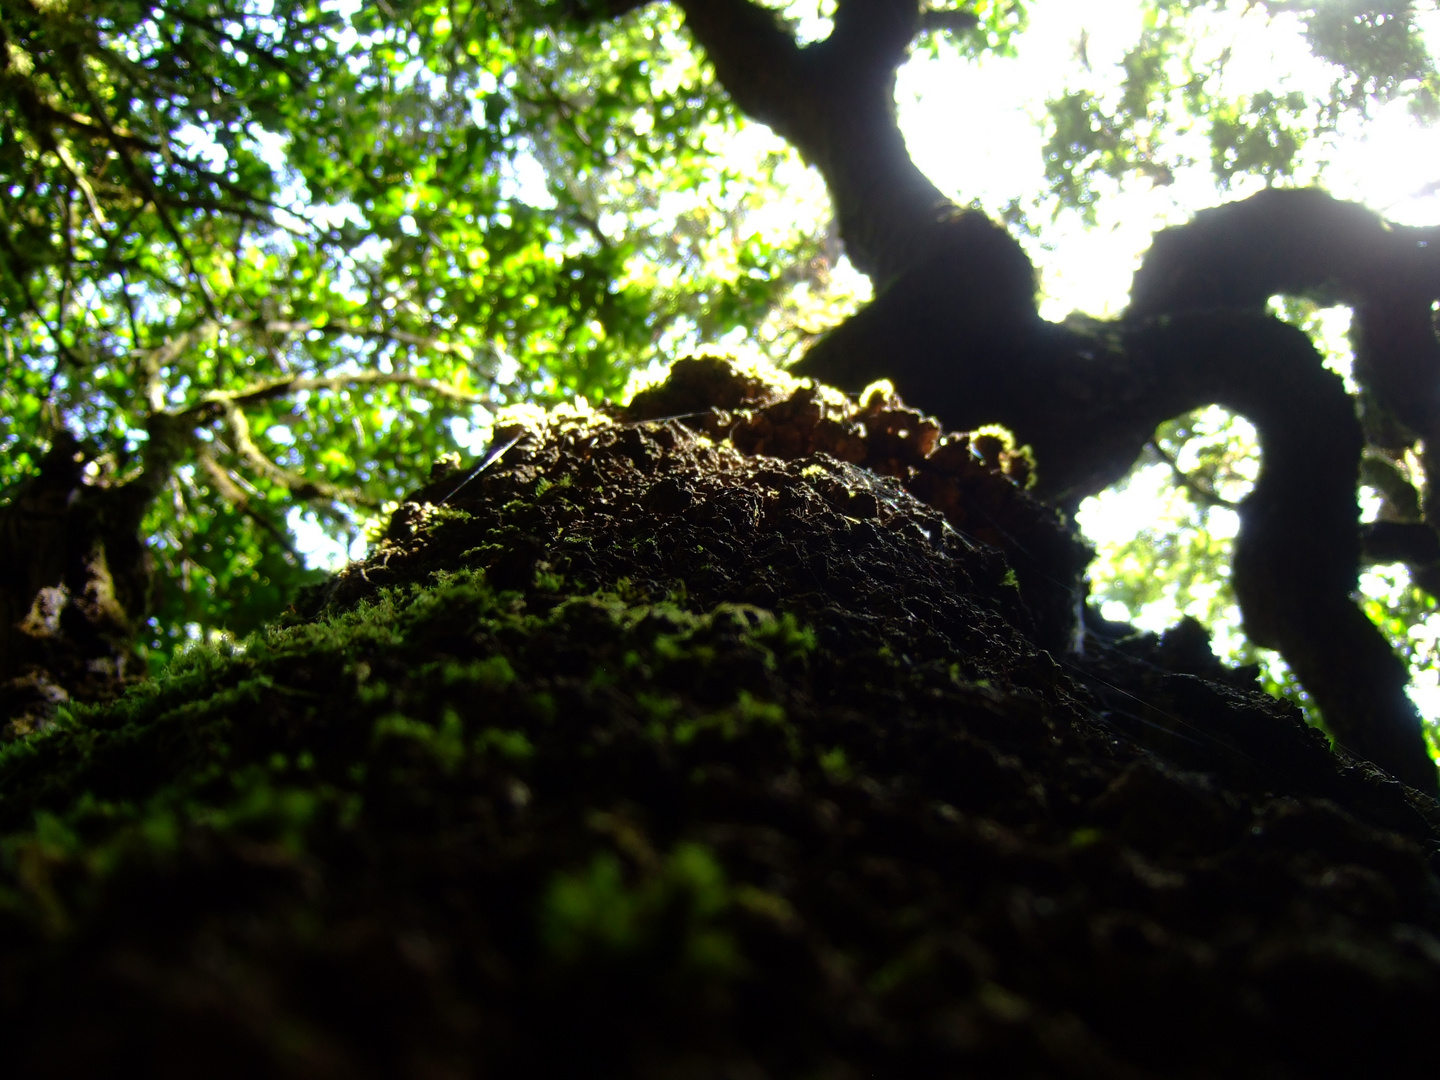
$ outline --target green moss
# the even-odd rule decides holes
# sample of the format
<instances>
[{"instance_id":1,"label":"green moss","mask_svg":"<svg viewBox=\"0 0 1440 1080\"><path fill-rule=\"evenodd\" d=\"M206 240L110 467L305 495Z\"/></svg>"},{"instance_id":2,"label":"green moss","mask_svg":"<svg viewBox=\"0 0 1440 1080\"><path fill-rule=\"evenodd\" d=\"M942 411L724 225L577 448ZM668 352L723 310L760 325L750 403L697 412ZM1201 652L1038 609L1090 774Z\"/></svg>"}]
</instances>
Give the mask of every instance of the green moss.
<instances>
[{"instance_id":1,"label":"green moss","mask_svg":"<svg viewBox=\"0 0 1440 1080\"><path fill-rule=\"evenodd\" d=\"M561 592L565 585L564 575L557 572L540 569L537 569L534 579L534 584L537 589L544 592L557 593Z\"/></svg>"},{"instance_id":2,"label":"green moss","mask_svg":"<svg viewBox=\"0 0 1440 1080\"><path fill-rule=\"evenodd\" d=\"M679 844L653 867L628 872L618 855L608 851L597 853L583 870L555 875L543 895L538 920L541 939L550 956L566 963L654 950L668 943L665 938L678 939L680 965L704 976L728 976L740 973L744 965L734 938L717 922L734 901L721 864L706 846L690 842Z\"/></svg>"},{"instance_id":3,"label":"green moss","mask_svg":"<svg viewBox=\"0 0 1440 1080\"><path fill-rule=\"evenodd\" d=\"M433 724L394 713L381 717L373 727L373 739L378 746L388 740L407 743L433 758L445 774L454 773L466 751L463 735L463 723L455 710L447 708L443 711L439 724Z\"/></svg>"},{"instance_id":4,"label":"green moss","mask_svg":"<svg viewBox=\"0 0 1440 1080\"><path fill-rule=\"evenodd\" d=\"M515 673L509 661L504 656L496 655L462 662L453 660L443 661L439 666L440 684L448 688L462 686L494 692L504 691L515 682Z\"/></svg>"},{"instance_id":5,"label":"green moss","mask_svg":"<svg viewBox=\"0 0 1440 1080\"><path fill-rule=\"evenodd\" d=\"M428 508L424 522L423 531L428 534L432 534L449 525L462 524L473 520L472 515L466 511L450 505L439 505Z\"/></svg>"},{"instance_id":6,"label":"green moss","mask_svg":"<svg viewBox=\"0 0 1440 1080\"><path fill-rule=\"evenodd\" d=\"M477 1046L462 1071L507 1076L561 1024L593 1024L576 1042L601 1075L694 1075L690 1062L621 1061L603 1042L643 1028L647 1054L678 1030L688 1046L732 1046L734 1032L776 1033L762 1070L787 1075L841 1075L804 1046L922 1045L936 1031L1007 1053L1027 1006L999 983L1057 957L1074 967L1055 1000L1078 1009L1125 972L1100 935L1117 904L1176 904L1137 886L1115 825L1095 817L1130 753L1101 723L1068 724L1083 705L1004 623L1017 598L995 596L993 561L976 565L983 596L951 605L966 579L926 577L905 595L903 565L876 560L885 531L868 527L823 551L805 522L716 587L691 562L670 576L655 571L658 539L578 535L573 563L496 558L535 550L541 501L568 523L564 478L475 518L434 520L422 556L399 549L366 565L366 574L411 585L347 594L370 599L235 642L196 646L161 677L108 707L69 709L49 732L0 748L0 991L39 1017L80 1007L98 972L141 976L103 1000L104 1031L122 1026L127 993L164 1015L167 1046L176 1010L215 1000L224 1037L256 1031L286 1049L314 1030L313 1045L359 1046L382 1073L406 1071L365 1040L449 1053L426 1025L441 1018ZM877 1075L963 1075L965 1064L928 1065L916 1058L875 1058ZM688 574L695 597L785 597L815 622L745 603L700 603L679 580ZM719 524L704 536L717 568L737 565ZM259 1075L312 1075L328 1058L300 1062ZM611 560L628 547L641 553L626 577ZM494 579L455 562L495 563Z\"/></svg>"},{"instance_id":7,"label":"green moss","mask_svg":"<svg viewBox=\"0 0 1440 1080\"><path fill-rule=\"evenodd\" d=\"M167 852L187 828L249 832L300 847L321 821L355 820L380 782L422 788L431 772L440 778L549 760L583 750L585 726L602 733L634 716L670 746L760 738L756 751L792 759L798 736L773 680L778 669L804 662L816 649L814 634L793 618L745 605L723 604L708 612L686 611L679 595L652 603L623 581L614 592L564 597L549 609L531 609L519 593L495 591L480 570L437 574L426 587L384 591L365 604L309 622L271 629L242 642L195 646L160 677L106 708L77 708L63 714L49 732L0 748L0 822L16 845L45 821L47 858L81 858L82 850L54 843L59 828L84 820L89 852L127 835L126 845ZM590 718L562 733L551 730L577 709ZM579 661L584 678L569 679L567 654Z\"/></svg>"},{"instance_id":8,"label":"green moss","mask_svg":"<svg viewBox=\"0 0 1440 1080\"><path fill-rule=\"evenodd\" d=\"M821 752L817 755L818 762L826 776L835 781L842 782L851 778L853 771L849 763L843 747L836 746Z\"/></svg>"},{"instance_id":9,"label":"green moss","mask_svg":"<svg viewBox=\"0 0 1440 1080\"><path fill-rule=\"evenodd\" d=\"M782 735L793 756L795 743L795 731L787 724L785 709L777 703L757 700L746 691L742 690L733 704L727 708L687 719L672 726L672 737L677 744L684 745L707 735L715 735L727 742L752 733L756 727L769 727Z\"/></svg>"},{"instance_id":10,"label":"green moss","mask_svg":"<svg viewBox=\"0 0 1440 1080\"><path fill-rule=\"evenodd\" d=\"M478 734L474 743L475 750L480 753L493 751L514 762L524 762L535 756L536 748L523 731L488 728Z\"/></svg>"}]
</instances>

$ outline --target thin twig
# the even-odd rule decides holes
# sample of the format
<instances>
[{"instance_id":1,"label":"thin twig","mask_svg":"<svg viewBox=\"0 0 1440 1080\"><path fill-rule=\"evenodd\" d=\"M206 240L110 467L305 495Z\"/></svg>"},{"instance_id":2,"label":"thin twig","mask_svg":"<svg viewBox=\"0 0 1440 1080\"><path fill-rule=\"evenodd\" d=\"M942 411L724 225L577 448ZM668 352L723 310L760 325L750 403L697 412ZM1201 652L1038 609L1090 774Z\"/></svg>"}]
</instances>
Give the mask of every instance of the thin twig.
<instances>
[{"instance_id":1,"label":"thin twig","mask_svg":"<svg viewBox=\"0 0 1440 1080\"><path fill-rule=\"evenodd\" d=\"M1205 505L1212 508L1218 507L1238 512L1240 504L1226 499L1216 493L1210 485L1199 480L1187 473L1180 467L1176 458L1168 453L1156 440L1152 439L1147 445L1169 466L1178 483Z\"/></svg>"},{"instance_id":2,"label":"thin twig","mask_svg":"<svg viewBox=\"0 0 1440 1080\"><path fill-rule=\"evenodd\" d=\"M146 174L136 163L123 142L115 132L102 104L96 96L80 64L72 60L72 75L81 93L86 97L105 131L107 138L136 184L150 201L164 229L171 235L211 318L218 318L217 306L204 277L199 270L178 227L172 219L159 192Z\"/></svg>"},{"instance_id":3,"label":"thin twig","mask_svg":"<svg viewBox=\"0 0 1440 1080\"><path fill-rule=\"evenodd\" d=\"M482 397L466 393L438 381L423 378L407 372L358 372L339 376L317 377L284 376L252 384L245 388L233 391L210 391L196 403L171 413L176 418L196 419L235 407L257 403L307 391L340 390L354 386L377 385L407 385L453 400L475 405L486 400Z\"/></svg>"}]
</instances>

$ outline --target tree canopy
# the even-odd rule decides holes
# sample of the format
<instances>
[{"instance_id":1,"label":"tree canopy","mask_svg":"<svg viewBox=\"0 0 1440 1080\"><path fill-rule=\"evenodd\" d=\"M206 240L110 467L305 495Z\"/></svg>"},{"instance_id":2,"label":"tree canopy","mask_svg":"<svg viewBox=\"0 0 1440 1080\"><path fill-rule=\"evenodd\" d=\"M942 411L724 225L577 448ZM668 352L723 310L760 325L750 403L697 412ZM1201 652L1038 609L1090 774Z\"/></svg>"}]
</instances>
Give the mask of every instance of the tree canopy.
<instances>
[{"instance_id":1,"label":"tree canopy","mask_svg":"<svg viewBox=\"0 0 1440 1080\"><path fill-rule=\"evenodd\" d=\"M478 450L502 407L623 393L638 373L698 342L747 343L785 362L796 358L864 296L840 258L871 280L880 300L808 353L818 376L856 385L888 374L913 403L960 427L1000 420L1037 448L1039 491L1066 509L1124 475L1140 451L1174 464L1194 505L1220 505L1233 452L1199 453L1193 407L1214 403L1271 416L1284 433L1255 420L1272 480L1251 494L1250 596L1241 596L1251 637L1286 654L1342 739L1380 700L1396 724L1414 723L1394 657L1349 598L1360 553L1352 459L1360 459L1386 525L1364 535L1371 556L1411 564L1420 588L1439 554L1426 511L1426 437L1439 419L1427 236L1311 192L1214 213L1155 247L1124 322L1039 320L1031 255L1057 220L1089 220L1125 190L1207 171L1217 196L1316 181L1327 138L1369 110L1402 99L1422 121L1436 118L1440 86L1418 3L1159 1L1144 4L1139 36L1117 67L1089 64L1082 34L1074 85L1048 104L1043 188L971 213L966 191L943 191L916 166L895 119L895 72L916 53L971 61L1012 52L1044 5L989 0L957 8L908 0L781 4L744 0L525 0L365 5L188 0L154 3L7 0L1 5L0 326L5 348L0 434L8 712L79 689L35 682L55 651L123 681L192 636L255 629L317 575L296 545L297 530L318 528L351 546L446 453ZM1234 89L1228 52L1206 31L1221 19L1244 17L1255 32L1293 26L1333 77L1322 90ZM1313 348L1258 313L1279 292L1301 322L1323 304L1354 305L1363 429L1347 435L1356 399L1316 380ZM1316 621L1347 626L1338 649L1369 672L1317 691L1337 657L1314 642ZM823 181L830 212L765 213L807 178L796 155ZM1384 615L1398 638L1432 601L1408 586ZM1322 550L1294 559L1301 519L1323 536ZM1287 372L1274 387L1242 386L1255 370ZM1275 254L1237 274L1259 242ZM756 120L789 145L754 137ZM1137 598L1155 576L1131 572Z\"/></svg>"},{"instance_id":2,"label":"tree canopy","mask_svg":"<svg viewBox=\"0 0 1440 1080\"><path fill-rule=\"evenodd\" d=\"M317 4L19 5L6 6L4 313L6 486L30 474L59 430L83 439L94 478L112 486L143 485L144 525L162 582L150 645L163 655L186 625L242 633L274 614L306 574L291 537L296 506L351 538L486 416L474 407L579 394L617 394L675 320L690 317L708 333L761 322L777 289L768 283L805 259L807 237L776 247L747 237L727 252L740 272L715 281L703 249L721 227L655 210L662 186L727 185L700 156L706 130L735 123L693 60L654 40L677 32L673 17L566 36L501 6L334 10ZM517 190L516 161L550 163L549 206L530 206ZM647 107L651 130L627 139L619 118ZM745 193L713 199L713 216L742 213Z\"/></svg>"}]
</instances>

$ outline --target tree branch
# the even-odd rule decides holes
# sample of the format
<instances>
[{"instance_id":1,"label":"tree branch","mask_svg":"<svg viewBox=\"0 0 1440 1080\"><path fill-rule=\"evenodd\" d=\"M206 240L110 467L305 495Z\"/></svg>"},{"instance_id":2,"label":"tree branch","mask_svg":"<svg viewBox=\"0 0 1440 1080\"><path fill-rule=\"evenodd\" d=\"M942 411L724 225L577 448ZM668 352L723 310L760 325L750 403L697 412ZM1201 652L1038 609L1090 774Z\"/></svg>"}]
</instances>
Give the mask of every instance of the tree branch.
<instances>
[{"instance_id":1,"label":"tree branch","mask_svg":"<svg viewBox=\"0 0 1440 1080\"><path fill-rule=\"evenodd\" d=\"M285 335L317 332L328 335L346 335L375 340L390 340L444 354L457 356L468 362L473 359L473 350L464 344L446 342L395 328L374 329L338 321L317 324L306 321L271 320L267 321L237 320L226 325L226 329L234 331L258 330L268 333Z\"/></svg>"},{"instance_id":2,"label":"tree branch","mask_svg":"<svg viewBox=\"0 0 1440 1080\"><path fill-rule=\"evenodd\" d=\"M110 141L104 126L85 114L58 109L37 96L33 102L27 101L28 111L33 113L33 118L44 117L53 126L65 126L101 141ZM145 152L155 153L159 150L158 146L124 127L117 125L113 127L113 138L126 145Z\"/></svg>"},{"instance_id":3,"label":"tree branch","mask_svg":"<svg viewBox=\"0 0 1440 1080\"><path fill-rule=\"evenodd\" d=\"M564 0L562 7L565 17L572 21L583 24L618 17L648 5L653 0Z\"/></svg>"},{"instance_id":4,"label":"tree branch","mask_svg":"<svg viewBox=\"0 0 1440 1080\"><path fill-rule=\"evenodd\" d=\"M153 413L165 412L166 405L162 373L165 366L174 362L193 345L218 328L214 320L204 319L193 327L166 341L156 348L144 351L140 357L142 369L145 373L145 396Z\"/></svg>"},{"instance_id":5,"label":"tree branch","mask_svg":"<svg viewBox=\"0 0 1440 1080\"><path fill-rule=\"evenodd\" d=\"M712 63L722 84L745 113L771 126L823 174L832 197L843 240L852 262L882 287L941 248L964 243L951 229L957 209L913 164L895 118L894 75L920 25L919 0L842 0L837 9L833 34L824 41L801 49L773 11L748 0L678 0L688 26Z\"/></svg>"},{"instance_id":6,"label":"tree branch","mask_svg":"<svg viewBox=\"0 0 1440 1080\"><path fill-rule=\"evenodd\" d=\"M1372 564L1403 563L1411 567L1429 567L1440 563L1440 538L1430 526L1421 522L1374 521L1361 526L1364 561Z\"/></svg>"},{"instance_id":7,"label":"tree branch","mask_svg":"<svg viewBox=\"0 0 1440 1080\"><path fill-rule=\"evenodd\" d=\"M218 318L216 304L203 275L199 271L182 235L166 209L165 204L148 175L135 162L125 141L120 139L89 83L80 61L72 58L71 75L81 93L89 102L112 147L135 183L154 207L162 226L171 236L188 269L207 311L212 318Z\"/></svg>"},{"instance_id":8,"label":"tree branch","mask_svg":"<svg viewBox=\"0 0 1440 1080\"><path fill-rule=\"evenodd\" d=\"M256 383L240 390L228 391L210 391L194 404L168 413L172 418L201 423L208 416L242 406L279 398L305 391L340 390L355 386L376 385L407 385L453 400L465 403L482 403L485 398L458 390L443 383L404 372L359 372L351 374L325 377L284 376Z\"/></svg>"},{"instance_id":9,"label":"tree branch","mask_svg":"<svg viewBox=\"0 0 1440 1080\"><path fill-rule=\"evenodd\" d=\"M30 261L15 248L11 235L12 226L0 200L0 225L5 226L0 231L0 246L9 257L4 263L5 270L18 287L25 299L27 309L41 325L54 343L56 352L60 359L79 366L80 359L61 337L58 326L52 325L45 315L30 288L30 284L25 272Z\"/></svg>"},{"instance_id":10,"label":"tree branch","mask_svg":"<svg viewBox=\"0 0 1440 1080\"><path fill-rule=\"evenodd\" d=\"M978 16L971 12L950 9L922 11L920 18L920 27L923 32L943 32L958 34L975 28L981 24Z\"/></svg>"},{"instance_id":11,"label":"tree branch","mask_svg":"<svg viewBox=\"0 0 1440 1080\"><path fill-rule=\"evenodd\" d=\"M272 537L280 546L288 558L296 564L302 564L303 560L288 533L263 514L258 513L252 506L250 495L239 486L229 473L215 458L208 448L202 444L196 450L197 460L222 497Z\"/></svg>"},{"instance_id":12,"label":"tree branch","mask_svg":"<svg viewBox=\"0 0 1440 1080\"><path fill-rule=\"evenodd\" d=\"M251 435L248 421L243 412L232 400L224 403L224 412L237 452L261 475L285 488L298 498L309 500L321 499L349 503L377 509L381 503L359 491L317 479L313 479L279 466L269 459L255 444Z\"/></svg>"},{"instance_id":13,"label":"tree branch","mask_svg":"<svg viewBox=\"0 0 1440 1080\"><path fill-rule=\"evenodd\" d=\"M1158 232L1134 277L1127 317L1137 319L1168 312L1224 307L1261 309L1274 294L1310 297L1322 305L1364 303L1376 293L1402 280L1433 297L1440 296L1440 229L1393 226L1367 207L1339 200L1318 189L1269 189L1257 195L1201 211L1188 223Z\"/></svg>"},{"instance_id":14,"label":"tree branch","mask_svg":"<svg viewBox=\"0 0 1440 1080\"><path fill-rule=\"evenodd\" d=\"M1202 482L1183 470L1175 457L1166 451L1156 439L1152 439L1146 444L1170 469L1177 483L1191 493L1202 505L1212 508L1220 508L1236 511L1241 505L1219 496L1210 485Z\"/></svg>"},{"instance_id":15,"label":"tree branch","mask_svg":"<svg viewBox=\"0 0 1440 1080\"><path fill-rule=\"evenodd\" d=\"M1266 191L1249 198L1200 212L1189 224L1159 232L1134 279L1127 319L1137 319L1168 312L1222 308L1259 310L1276 294L1308 297L1322 304L1346 303L1354 308L1355 377L1404 425L1417 433L1426 444L1425 467L1432 491L1438 477L1432 453L1440 444L1440 351L1430 304L1440 297L1440 229L1393 226L1368 208L1336 199L1316 189Z\"/></svg>"},{"instance_id":16,"label":"tree branch","mask_svg":"<svg viewBox=\"0 0 1440 1080\"><path fill-rule=\"evenodd\" d=\"M1248 635L1256 644L1279 649L1318 705L1327 726L1340 742L1416 787L1433 792L1437 783L1416 710L1405 692L1409 672L1351 596L1355 588L1361 549L1355 482L1364 441L1352 402L1339 377L1325 370L1313 345L1301 331L1273 319L1233 312L1204 311L1153 320L1128 336L1127 351L1155 388L1149 396L1149 427L1184 410L1174 404L1220 404L1247 417L1257 427L1263 464L1254 488L1240 506L1241 527L1235 542L1232 579Z\"/></svg>"}]
</instances>

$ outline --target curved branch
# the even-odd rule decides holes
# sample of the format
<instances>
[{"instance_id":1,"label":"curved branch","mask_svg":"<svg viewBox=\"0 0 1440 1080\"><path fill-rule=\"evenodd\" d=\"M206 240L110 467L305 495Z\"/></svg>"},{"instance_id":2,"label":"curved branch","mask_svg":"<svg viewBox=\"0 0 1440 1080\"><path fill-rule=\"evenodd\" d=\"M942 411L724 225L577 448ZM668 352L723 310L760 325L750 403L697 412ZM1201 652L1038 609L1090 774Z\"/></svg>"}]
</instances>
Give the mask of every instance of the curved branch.
<instances>
[{"instance_id":1,"label":"curved branch","mask_svg":"<svg viewBox=\"0 0 1440 1080\"><path fill-rule=\"evenodd\" d=\"M773 128L822 173L833 200L840 231L852 262L883 288L945 247L965 248L966 234L953 228L958 208L914 165L897 124L894 101L895 73L922 24L919 0L840 0L831 36L803 49L783 27L776 13L749 0L677 0L685 15L686 24L714 66L719 79L741 110Z\"/></svg>"},{"instance_id":2,"label":"curved branch","mask_svg":"<svg viewBox=\"0 0 1440 1080\"><path fill-rule=\"evenodd\" d=\"M285 488L298 498L309 500L321 499L378 508L380 503L359 491L308 477L277 465L256 446L251 435L248 421L239 407L233 403L227 403L224 411L237 452L261 475Z\"/></svg>"},{"instance_id":3,"label":"curved branch","mask_svg":"<svg viewBox=\"0 0 1440 1080\"><path fill-rule=\"evenodd\" d=\"M1416 713L1404 691L1409 673L1352 599L1361 552L1355 491L1363 439L1353 404L1339 377L1327 371L1303 332L1258 312L1213 309L1168 315L1120 326L1076 320L1065 326L992 317L971 291L984 286L941 273L909 275L810 352L796 370L854 389L882 375L956 431L998 421L1035 449L1040 494L1069 508L1124 475L1162 421L1216 403L1247 417L1260 433L1263 471L1242 505L1232 574L1248 632L1257 643L1278 648L1316 701L1339 741L1417 787L1433 791L1437 784Z\"/></svg>"},{"instance_id":4,"label":"curved branch","mask_svg":"<svg viewBox=\"0 0 1440 1080\"><path fill-rule=\"evenodd\" d=\"M1351 596L1356 585L1361 546L1355 488L1364 436L1340 377L1324 370L1314 347L1301 331L1273 319L1211 310L1157 319L1131 334L1126 344L1139 365L1157 373L1151 415L1157 423L1174 413L1173 394L1198 404L1214 402L1240 413L1256 425L1262 452L1262 469L1254 489L1242 504L1231 574L1247 633L1257 644L1279 649L1318 705L1328 727L1342 744L1424 791L1436 790L1436 772L1427 750L1418 713L1405 692L1409 672Z\"/></svg>"},{"instance_id":5,"label":"curved branch","mask_svg":"<svg viewBox=\"0 0 1440 1080\"><path fill-rule=\"evenodd\" d=\"M167 414L176 419L200 420L233 407L237 407L275 399L304 391L340 390L355 386L380 385L408 385L452 400L468 403L481 403L485 398L458 390L439 381L428 379L405 372L360 372L338 376L308 377L290 375L262 381L235 391L211 391L194 404Z\"/></svg>"},{"instance_id":6,"label":"curved branch","mask_svg":"<svg viewBox=\"0 0 1440 1080\"><path fill-rule=\"evenodd\" d=\"M1212 308L1261 308L1276 294L1305 296L1324 304L1362 304L1388 286L1403 281L1432 297L1440 295L1440 229L1396 226L1362 205L1338 200L1319 189L1269 189L1248 198L1198 212L1190 222L1158 232L1134 277L1127 317L1143 318L1166 312Z\"/></svg>"},{"instance_id":7,"label":"curved branch","mask_svg":"<svg viewBox=\"0 0 1440 1080\"><path fill-rule=\"evenodd\" d=\"M209 477L216 490L225 501L241 509L249 505L249 495L236 482L230 474L218 461L207 446L201 445L196 449L196 458L202 469Z\"/></svg>"},{"instance_id":8,"label":"curved branch","mask_svg":"<svg viewBox=\"0 0 1440 1080\"><path fill-rule=\"evenodd\" d=\"M1136 278L1130 311L1121 326L1044 324L1035 313L1031 265L1012 237L977 215L962 215L915 169L896 126L893 102L894 69L921 24L916 0L841 0L830 39L801 49L767 10L748 0L676 0L738 106L788 139L825 177L851 258L882 286L875 301L812 349L794 370L853 390L882 375L955 430L1000 420L1035 449L1041 493L1068 507L1124 475L1160 422L1203 405L1220 404L1248 417L1259 431L1263 455L1261 478L1243 504L1232 575L1252 640L1281 649L1341 742L1427 792L1438 787L1416 712L1405 693L1407 669L1351 598L1362 548L1354 493L1363 438L1351 399L1302 333L1262 314L1275 292L1355 299L1361 374L1379 400L1440 451L1440 356L1428 307L1440 277L1440 232L1389 229L1375 214L1316 192L1272 192L1200 215L1189 225L1160 235Z\"/></svg>"},{"instance_id":9,"label":"curved branch","mask_svg":"<svg viewBox=\"0 0 1440 1080\"><path fill-rule=\"evenodd\" d=\"M810 46L799 46L776 11L753 0L676 0L689 30L714 67L717 78L743 113L771 127L822 173L831 196L840 233L852 263L883 289L946 247L965 252L968 232L953 226L966 215L914 165L897 123L894 96L895 75L915 37L927 31L962 31L979 24L974 14L955 10L926 10L922 0L838 0L829 37ZM618 15L645 5L643 0L568 0L559 7L564 18L585 23ZM1023 300L1033 304L1033 272L1027 274Z\"/></svg>"},{"instance_id":10,"label":"curved branch","mask_svg":"<svg viewBox=\"0 0 1440 1080\"><path fill-rule=\"evenodd\" d=\"M292 537L271 519L255 510L249 495L217 460L207 447L201 445L196 452L197 460L221 497L257 525L273 539L291 562L297 565L303 565L303 558L295 547Z\"/></svg>"},{"instance_id":11,"label":"curved branch","mask_svg":"<svg viewBox=\"0 0 1440 1080\"><path fill-rule=\"evenodd\" d=\"M1260 309L1276 294L1308 297L1322 304L1346 303L1354 307L1355 376L1403 423L1432 445L1440 444L1440 347L1433 324L1431 302L1440 298L1440 229L1393 226L1373 211L1314 189L1272 190L1198 213L1190 223L1159 232L1134 279L1127 318L1138 319L1166 312L1222 307Z\"/></svg>"},{"instance_id":12,"label":"curved branch","mask_svg":"<svg viewBox=\"0 0 1440 1080\"><path fill-rule=\"evenodd\" d=\"M1161 462L1168 466L1176 483L1187 490L1204 507L1225 509L1235 511L1239 509L1240 504L1224 498L1217 493L1209 483L1203 482L1185 471L1180 465L1175 456L1166 451L1157 439L1153 438L1145 445L1160 458Z\"/></svg>"}]
</instances>

